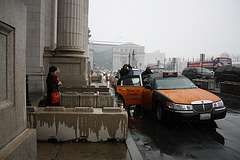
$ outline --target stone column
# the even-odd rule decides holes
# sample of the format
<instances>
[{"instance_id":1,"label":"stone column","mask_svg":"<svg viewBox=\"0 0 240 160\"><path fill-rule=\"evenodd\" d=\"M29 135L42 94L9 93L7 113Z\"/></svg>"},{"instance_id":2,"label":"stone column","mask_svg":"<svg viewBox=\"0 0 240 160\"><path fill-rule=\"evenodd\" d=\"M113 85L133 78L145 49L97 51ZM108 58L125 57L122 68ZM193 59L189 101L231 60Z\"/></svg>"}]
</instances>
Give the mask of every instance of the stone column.
<instances>
[{"instance_id":1,"label":"stone column","mask_svg":"<svg viewBox=\"0 0 240 160\"><path fill-rule=\"evenodd\" d=\"M88 85L88 56L86 53L85 49L89 49L87 48L88 40L83 36L88 34L88 30L86 30L86 26L88 26L88 8L88 0L58 0L57 23L57 47L55 50L55 54L51 55L51 54L44 54L45 62L45 70L48 70L48 67L54 65L59 69L57 73L64 86L65 85L75 86L84 85Z\"/></svg>"},{"instance_id":2,"label":"stone column","mask_svg":"<svg viewBox=\"0 0 240 160\"><path fill-rule=\"evenodd\" d=\"M68 53L66 52L73 53L82 54L86 51L83 50L84 45L83 38L84 33L83 32L84 23L83 18L83 7L84 9L83 2L85 0L58 0L58 11L57 18L58 22L57 29L57 45L56 52L59 53Z\"/></svg>"}]
</instances>

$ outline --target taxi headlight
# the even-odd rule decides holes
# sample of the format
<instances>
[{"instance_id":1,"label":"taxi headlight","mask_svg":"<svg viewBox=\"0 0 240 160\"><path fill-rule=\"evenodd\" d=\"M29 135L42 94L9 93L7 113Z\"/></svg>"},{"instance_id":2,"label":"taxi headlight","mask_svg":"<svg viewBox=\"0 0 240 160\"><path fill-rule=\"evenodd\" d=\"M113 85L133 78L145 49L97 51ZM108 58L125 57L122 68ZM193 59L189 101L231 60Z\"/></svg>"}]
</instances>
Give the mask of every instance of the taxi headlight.
<instances>
[{"instance_id":1,"label":"taxi headlight","mask_svg":"<svg viewBox=\"0 0 240 160\"><path fill-rule=\"evenodd\" d=\"M221 100L217 102L212 103L214 104L213 105L214 108L219 107L224 107L224 104L222 100Z\"/></svg>"},{"instance_id":2,"label":"taxi headlight","mask_svg":"<svg viewBox=\"0 0 240 160\"><path fill-rule=\"evenodd\" d=\"M192 105L178 104L172 103L168 103L168 107L175 110L193 110L193 109Z\"/></svg>"}]
</instances>

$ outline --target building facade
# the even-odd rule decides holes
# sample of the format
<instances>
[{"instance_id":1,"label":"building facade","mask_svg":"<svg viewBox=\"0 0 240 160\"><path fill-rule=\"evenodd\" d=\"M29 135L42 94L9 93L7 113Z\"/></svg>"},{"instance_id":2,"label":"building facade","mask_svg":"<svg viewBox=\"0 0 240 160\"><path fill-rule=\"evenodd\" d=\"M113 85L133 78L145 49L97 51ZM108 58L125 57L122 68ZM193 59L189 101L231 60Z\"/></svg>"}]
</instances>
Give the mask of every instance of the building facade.
<instances>
[{"instance_id":1,"label":"building facade","mask_svg":"<svg viewBox=\"0 0 240 160\"><path fill-rule=\"evenodd\" d=\"M127 42L129 43L113 42L92 41L90 42L89 43L89 58L92 64L91 65L93 70L97 70L99 69L104 70L104 69L108 70L112 70L115 71L119 69L125 64L130 62L130 65L135 68L144 69L144 60L145 50L144 46L141 46L133 43Z\"/></svg>"},{"instance_id":2,"label":"building facade","mask_svg":"<svg viewBox=\"0 0 240 160\"><path fill-rule=\"evenodd\" d=\"M86 85L89 83L90 69L88 55L88 11L89 1L87 0L32 0L33 1L25 0L20 0L27 6L27 26L26 71L29 78L29 93L44 93L46 89L46 76L48 72L48 68L54 64L58 69L58 75L64 85Z\"/></svg>"},{"instance_id":3,"label":"building facade","mask_svg":"<svg viewBox=\"0 0 240 160\"><path fill-rule=\"evenodd\" d=\"M2 0L0 7L0 76L1 83L0 88L0 155L0 159L37 159L37 146L36 129L27 129L26 102L26 36L27 14L27 8L21 1L17 0Z\"/></svg>"},{"instance_id":4,"label":"building facade","mask_svg":"<svg viewBox=\"0 0 240 160\"><path fill-rule=\"evenodd\" d=\"M165 53L161 53L160 51L157 51L153 53L146 53L145 56L145 66L154 65L158 65L159 63L162 64L166 63L166 58Z\"/></svg>"}]
</instances>

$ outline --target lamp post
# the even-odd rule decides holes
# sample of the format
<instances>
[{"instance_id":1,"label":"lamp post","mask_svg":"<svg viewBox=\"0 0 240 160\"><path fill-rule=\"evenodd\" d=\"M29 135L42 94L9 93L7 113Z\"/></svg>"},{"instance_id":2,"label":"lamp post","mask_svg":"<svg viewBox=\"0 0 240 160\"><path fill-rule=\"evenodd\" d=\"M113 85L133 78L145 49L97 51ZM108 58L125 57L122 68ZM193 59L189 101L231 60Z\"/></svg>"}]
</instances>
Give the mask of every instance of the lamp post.
<instances>
[{"instance_id":1,"label":"lamp post","mask_svg":"<svg viewBox=\"0 0 240 160\"><path fill-rule=\"evenodd\" d=\"M130 62L131 54L130 51L128 56L129 60L129 64L130 66Z\"/></svg>"}]
</instances>

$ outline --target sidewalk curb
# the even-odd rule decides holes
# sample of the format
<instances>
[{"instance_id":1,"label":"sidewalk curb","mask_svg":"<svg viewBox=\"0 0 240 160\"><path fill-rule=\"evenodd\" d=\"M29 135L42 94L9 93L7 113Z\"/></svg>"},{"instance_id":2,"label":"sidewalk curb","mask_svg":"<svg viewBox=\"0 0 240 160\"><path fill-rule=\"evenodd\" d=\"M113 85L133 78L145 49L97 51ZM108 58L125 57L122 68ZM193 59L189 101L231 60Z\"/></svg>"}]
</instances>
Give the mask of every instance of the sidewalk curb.
<instances>
[{"instance_id":1,"label":"sidewalk curb","mask_svg":"<svg viewBox=\"0 0 240 160\"><path fill-rule=\"evenodd\" d=\"M133 139L132 136L128 130L127 140L126 138L126 143L130 156L132 160L143 160L143 158L139 150L138 149L138 148Z\"/></svg>"}]
</instances>

